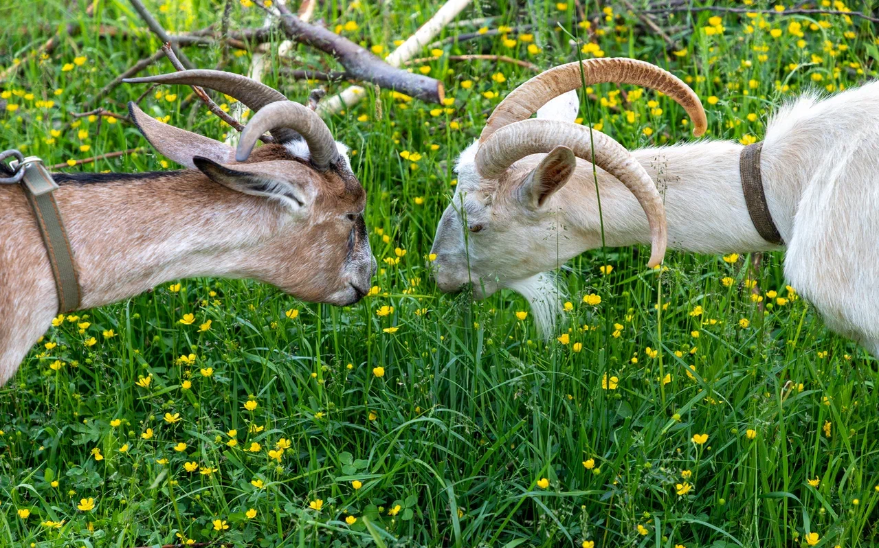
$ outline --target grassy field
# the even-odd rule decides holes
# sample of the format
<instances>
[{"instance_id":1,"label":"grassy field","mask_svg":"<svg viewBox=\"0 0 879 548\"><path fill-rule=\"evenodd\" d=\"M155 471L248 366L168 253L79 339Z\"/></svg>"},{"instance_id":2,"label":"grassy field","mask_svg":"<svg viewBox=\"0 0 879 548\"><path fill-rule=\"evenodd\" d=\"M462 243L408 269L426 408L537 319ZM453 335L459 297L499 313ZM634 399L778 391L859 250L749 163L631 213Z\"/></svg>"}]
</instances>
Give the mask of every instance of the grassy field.
<instances>
[{"instance_id":1,"label":"grassy field","mask_svg":"<svg viewBox=\"0 0 879 548\"><path fill-rule=\"evenodd\" d=\"M757 271L748 256L704 256L670 253L661 274L646 269L644 249L608 249L585 253L561 274L569 290L568 323L549 342L539 339L525 300L507 291L481 302L437 292L426 264L434 230L454 186L453 158L474 139L497 100L534 72L507 62L451 60L450 55L502 54L547 68L576 58L570 35L578 37L583 56L629 56L663 65L688 81L706 104L711 137L751 142L761 139L769 112L804 90L838 91L874 78L879 53L872 23L844 15L797 15L761 0L745 3L773 14L693 12L657 19L679 45L672 48L616 2L586 2L591 22L579 24L577 4L536 1L473 5L441 37L485 32L474 39L427 48L413 69L442 79L454 103L444 108L369 90L365 102L328 121L337 138L351 146L353 167L368 191L367 221L379 267L373 295L349 309L305 304L257 282L185 279L116 305L60 318L0 393L0 546L137 546L218 540L237 546L713 546L875 546L879 541L879 365L862 348L833 335L783 278L780 254L767 255ZM0 70L8 70L0 98L0 149L15 147L55 164L132 148L140 151L65 171L138 171L172 169L129 123L72 117L105 83L161 46L124 0L105 0L88 16L83 2L5 2L0 9ZM597 85L589 102L592 123L630 148L691 140L681 108L653 92ZM412 33L441 3L434 0L326 1L318 10L330 27L384 55ZM140 103L149 114L218 139L228 130L182 88L157 88ZM219 24L222 0L156 0L146 3L169 31L188 31ZM198 66L247 73L251 54L203 45L184 49ZM300 102L315 85L283 79L275 62L264 80ZM258 6L232 1L232 29L260 26L264 17ZM121 85L97 105L119 113L146 88ZM299 47L295 55L309 66L338 69L327 57ZM811 7L870 12L872 0L858 4L816 0ZM33 53L58 32L57 47L44 57ZM163 59L149 73L173 70Z\"/></svg>"}]
</instances>

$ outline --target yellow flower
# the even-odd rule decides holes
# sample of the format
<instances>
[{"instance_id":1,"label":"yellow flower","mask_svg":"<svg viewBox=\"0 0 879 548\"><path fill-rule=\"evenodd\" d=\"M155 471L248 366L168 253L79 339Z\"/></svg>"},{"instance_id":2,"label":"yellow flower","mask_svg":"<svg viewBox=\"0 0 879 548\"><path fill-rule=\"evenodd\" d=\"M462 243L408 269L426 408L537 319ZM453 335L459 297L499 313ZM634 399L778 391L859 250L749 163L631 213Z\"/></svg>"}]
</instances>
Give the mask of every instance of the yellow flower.
<instances>
[{"instance_id":1,"label":"yellow flower","mask_svg":"<svg viewBox=\"0 0 879 548\"><path fill-rule=\"evenodd\" d=\"M583 344L578 342L579 343L574 343L572 346L572 351L576 353L578 353L582 350L583 346Z\"/></svg>"},{"instance_id":2,"label":"yellow flower","mask_svg":"<svg viewBox=\"0 0 879 548\"><path fill-rule=\"evenodd\" d=\"M820 540L820 536L814 532L810 532L805 535L806 542L809 546L813 546L817 545Z\"/></svg>"},{"instance_id":3,"label":"yellow flower","mask_svg":"<svg viewBox=\"0 0 879 548\"><path fill-rule=\"evenodd\" d=\"M595 463L594 459L590 458L585 461L583 461L583 465L587 470L591 470L595 467Z\"/></svg>"},{"instance_id":4,"label":"yellow flower","mask_svg":"<svg viewBox=\"0 0 879 548\"><path fill-rule=\"evenodd\" d=\"M194 462L185 462L184 465L185 470L190 473L195 471L199 468L198 463Z\"/></svg>"},{"instance_id":5,"label":"yellow flower","mask_svg":"<svg viewBox=\"0 0 879 548\"><path fill-rule=\"evenodd\" d=\"M204 323L199 326L199 331L201 332L205 332L210 330L211 328L212 320L209 319Z\"/></svg>"},{"instance_id":6,"label":"yellow flower","mask_svg":"<svg viewBox=\"0 0 879 548\"><path fill-rule=\"evenodd\" d=\"M826 437L830 438L831 437L832 427L831 423L828 421L826 421L823 426L822 429L824 432Z\"/></svg>"},{"instance_id":7,"label":"yellow flower","mask_svg":"<svg viewBox=\"0 0 879 548\"><path fill-rule=\"evenodd\" d=\"M248 519L252 519L256 517L257 516L257 512L255 509L251 508L245 514Z\"/></svg>"},{"instance_id":8,"label":"yellow flower","mask_svg":"<svg viewBox=\"0 0 879 548\"><path fill-rule=\"evenodd\" d=\"M705 434L697 434L693 435L692 440L695 444L702 445L706 443L708 439L708 435L707 433Z\"/></svg>"},{"instance_id":9,"label":"yellow flower","mask_svg":"<svg viewBox=\"0 0 879 548\"><path fill-rule=\"evenodd\" d=\"M87 499L83 498L77 506L80 511L87 512L93 510L95 506L94 498L89 498Z\"/></svg>"},{"instance_id":10,"label":"yellow flower","mask_svg":"<svg viewBox=\"0 0 879 548\"><path fill-rule=\"evenodd\" d=\"M596 306L602 302L601 296L594 294L588 294L583 297L583 302L591 306Z\"/></svg>"},{"instance_id":11,"label":"yellow flower","mask_svg":"<svg viewBox=\"0 0 879 548\"><path fill-rule=\"evenodd\" d=\"M187 446L188 445L184 442L180 442L173 447L174 451L178 452L182 452L186 450Z\"/></svg>"},{"instance_id":12,"label":"yellow flower","mask_svg":"<svg viewBox=\"0 0 879 548\"><path fill-rule=\"evenodd\" d=\"M154 434L153 430L151 428L147 428L147 430L141 434L142 439L148 440L152 438L153 438Z\"/></svg>"},{"instance_id":13,"label":"yellow flower","mask_svg":"<svg viewBox=\"0 0 879 548\"><path fill-rule=\"evenodd\" d=\"M735 280L733 278L729 277L723 277L721 281L724 286L726 287L730 287L734 284Z\"/></svg>"},{"instance_id":14,"label":"yellow flower","mask_svg":"<svg viewBox=\"0 0 879 548\"><path fill-rule=\"evenodd\" d=\"M392 327L384 328L383 331L385 333L392 334L396 333L399 329L399 327L398 327L394 326L396 327Z\"/></svg>"},{"instance_id":15,"label":"yellow flower","mask_svg":"<svg viewBox=\"0 0 879 548\"><path fill-rule=\"evenodd\" d=\"M204 368L200 369L200 374L205 377L209 377L213 375L214 371L213 368L207 367L209 368Z\"/></svg>"},{"instance_id":16,"label":"yellow flower","mask_svg":"<svg viewBox=\"0 0 879 548\"><path fill-rule=\"evenodd\" d=\"M582 548L593 548L596 546L595 545L594 541L585 541L585 539L582 543Z\"/></svg>"},{"instance_id":17,"label":"yellow flower","mask_svg":"<svg viewBox=\"0 0 879 548\"><path fill-rule=\"evenodd\" d=\"M388 515L392 517L397 515L402 508L399 504L395 506L395 507L388 510Z\"/></svg>"},{"instance_id":18,"label":"yellow flower","mask_svg":"<svg viewBox=\"0 0 879 548\"><path fill-rule=\"evenodd\" d=\"M565 11L568 9L568 5L569 4L560 2L556 4L556 6L557 10L561 11Z\"/></svg>"},{"instance_id":19,"label":"yellow flower","mask_svg":"<svg viewBox=\"0 0 879 548\"><path fill-rule=\"evenodd\" d=\"M100 461L104 459L103 455L101 453L99 448L95 448L91 450L91 453L94 457L96 461Z\"/></svg>"},{"instance_id":20,"label":"yellow flower","mask_svg":"<svg viewBox=\"0 0 879 548\"><path fill-rule=\"evenodd\" d=\"M257 442L252 442L250 446L246 451L247 451L255 453L260 451L261 449L261 445Z\"/></svg>"},{"instance_id":21,"label":"yellow flower","mask_svg":"<svg viewBox=\"0 0 879 548\"><path fill-rule=\"evenodd\" d=\"M74 66L74 64L70 63L65 63L62 68L62 72L65 72L73 70Z\"/></svg>"},{"instance_id":22,"label":"yellow flower","mask_svg":"<svg viewBox=\"0 0 879 548\"><path fill-rule=\"evenodd\" d=\"M218 519L212 521L213 527L213 529L217 531L221 531L229 529L229 526L226 521Z\"/></svg>"},{"instance_id":23,"label":"yellow flower","mask_svg":"<svg viewBox=\"0 0 879 548\"><path fill-rule=\"evenodd\" d=\"M640 524L637 525L637 530L640 535L645 536L650 532L642 525Z\"/></svg>"},{"instance_id":24,"label":"yellow flower","mask_svg":"<svg viewBox=\"0 0 879 548\"><path fill-rule=\"evenodd\" d=\"M18 516L22 519L27 519L30 515L30 510L28 509L19 509L17 512Z\"/></svg>"},{"instance_id":25,"label":"yellow flower","mask_svg":"<svg viewBox=\"0 0 879 548\"><path fill-rule=\"evenodd\" d=\"M249 411L253 411L254 410L258 407L258 403L253 400L249 400L244 404L244 408Z\"/></svg>"},{"instance_id":26,"label":"yellow flower","mask_svg":"<svg viewBox=\"0 0 879 548\"><path fill-rule=\"evenodd\" d=\"M181 288L181 283L176 283L178 284L171 284L168 288L170 292L175 293L180 292Z\"/></svg>"},{"instance_id":27,"label":"yellow flower","mask_svg":"<svg viewBox=\"0 0 879 548\"><path fill-rule=\"evenodd\" d=\"M312 501L309 503L309 507L313 510L317 511L321 511L323 504L323 500L319 499Z\"/></svg>"},{"instance_id":28,"label":"yellow flower","mask_svg":"<svg viewBox=\"0 0 879 548\"><path fill-rule=\"evenodd\" d=\"M279 449L275 450L271 450L268 452L268 456L272 459L276 460L280 462L282 458L284 453L284 449Z\"/></svg>"},{"instance_id":29,"label":"yellow flower","mask_svg":"<svg viewBox=\"0 0 879 548\"><path fill-rule=\"evenodd\" d=\"M170 424L173 424L180 421L180 417L179 413L174 413L173 415L170 413L165 413L164 418L165 421Z\"/></svg>"},{"instance_id":30,"label":"yellow flower","mask_svg":"<svg viewBox=\"0 0 879 548\"><path fill-rule=\"evenodd\" d=\"M191 387L191 381L187 380L184 380L181 385L181 388L184 390L189 390Z\"/></svg>"},{"instance_id":31,"label":"yellow flower","mask_svg":"<svg viewBox=\"0 0 879 548\"><path fill-rule=\"evenodd\" d=\"M373 369L373 374L377 377L382 377L385 375L385 371L383 367L379 366L374 368Z\"/></svg>"},{"instance_id":32,"label":"yellow flower","mask_svg":"<svg viewBox=\"0 0 879 548\"><path fill-rule=\"evenodd\" d=\"M755 439L757 437L757 433L756 430L752 429L747 429L746 432L746 437L751 440Z\"/></svg>"},{"instance_id":33,"label":"yellow flower","mask_svg":"<svg viewBox=\"0 0 879 548\"><path fill-rule=\"evenodd\" d=\"M121 420L119 419L114 419L110 421L110 426L115 428L121 425Z\"/></svg>"},{"instance_id":34,"label":"yellow flower","mask_svg":"<svg viewBox=\"0 0 879 548\"><path fill-rule=\"evenodd\" d=\"M617 389L619 380L617 376L611 376L608 383L608 377L606 373L602 380L602 388L606 390L613 390Z\"/></svg>"},{"instance_id":35,"label":"yellow flower","mask_svg":"<svg viewBox=\"0 0 879 548\"><path fill-rule=\"evenodd\" d=\"M716 105L719 101L718 97L712 95L707 98L707 102L711 105Z\"/></svg>"},{"instance_id":36,"label":"yellow flower","mask_svg":"<svg viewBox=\"0 0 879 548\"><path fill-rule=\"evenodd\" d=\"M537 486L541 488L542 489L546 489L550 486L550 481L546 478L542 478L537 481Z\"/></svg>"},{"instance_id":37,"label":"yellow flower","mask_svg":"<svg viewBox=\"0 0 879 548\"><path fill-rule=\"evenodd\" d=\"M570 343L570 338L568 334L566 333L556 338L562 345L566 345Z\"/></svg>"},{"instance_id":38,"label":"yellow flower","mask_svg":"<svg viewBox=\"0 0 879 548\"><path fill-rule=\"evenodd\" d=\"M59 371L62 368L64 364L59 360L55 360L54 362L50 364L49 368L55 371Z\"/></svg>"},{"instance_id":39,"label":"yellow flower","mask_svg":"<svg viewBox=\"0 0 879 548\"><path fill-rule=\"evenodd\" d=\"M103 331L102 333L103 337L107 339L112 338L116 336L116 334L113 329L109 329L111 330Z\"/></svg>"},{"instance_id":40,"label":"yellow flower","mask_svg":"<svg viewBox=\"0 0 879 548\"><path fill-rule=\"evenodd\" d=\"M725 263L726 262L730 264L736 263L738 261L739 255L735 253L733 253L722 257Z\"/></svg>"},{"instance_id":41,"label":"yellow flower","mask_svg":"<svg viewBox=\"0 0 879 548\"><path fill-rule=\"evenodd\" d=\"M82 66L87 60L88 59L84 56L79 56L74 58L74 64L77 66Z\"/></svg>"},{"instance_id":42,"label":"yellow flower","mask_svg":"<svg viewBox=\"0 0 879 548\"><path fill-rule=\"evenodd\" d=\"M88 347L94 346L97 342L97 341L95 337L89 337L91 338L84 340L84 345Z\"/></svg>"},{"instance_id":43,"label":"yellow flower","mask_svg":"<svg viewBox=\"0 0 879 548\"><path fill-rule=\"evenodd\" d=\"M145 377L141 376L139 376L138 380L135 384L143 388L148 388L151 382L152 378L151 374L149 374Z\"/></svg>"},{"instance_id":44,"label":"yellow flower","mask_svg":"<svg viewBox=\"0 0 879 548\"><path fill-rule=\"evenodd\" d=\"M251 481L251 484L255 487L259 489L264 489L265 487L263 480L259 479L255 479Z\"/></svg>"},{"instance_id":45,"label":"yellow flower","mask_svg":"<svg viewBox=\"0 0 879 548\"><path fill-rule=\"evenodd\" d=\"M182 319L179 320L179 323L186 325L190 325L194 323L195 319L193 314L185 314Z\"/></svg>"},{"instance_id":46,"label":"yellow flower","mask_svg":"<svg viewBox=\"0 0 879 548\"><path fill-rule=\"evenodd\" d=\"M125 453L127 452L129 448L129 444L125 443L119 450L120 452Z\"/></svg>"},{"instance_id":47,"label":"yellow flower","mask_svg":"<svg viewBox=\"0 0 879 548\"><path fill-rule=\"evenodd\" d=\"M376 312L377 316L382 317L387 316L393 313L394 311L394 307L385 305L386 306L381 306Z\"/></svg>"},{"instance_id":48,"label":"yellow flower","mask_svg":"<svg viewBox=\"0 0 879 548\"><path fill-rule=\"evenodd\" d=\"M516 318L521 321L525 320L527 318L528 312L526 311L517 311L515 314Z\"/></svg>"},{"instance_id":49,"label":"yellow flower","mask_svg":"<svg viewBox=\"0 0 879 548\"><path fill-rule=\"evenodd\" d=\"M349 526L354 524L357 520L356 516L348 515L345 520L346 522Z\"/></svg>"},{"instance_id":50,"label":"yellow flower","mask_svg":"<svg viewBox=\"0 0 879 548\"><path fill-rule=\"evenodd\" d=\"M568 301L564 303L563 307L566 312L569 312L573 310L573 308L574 308L572 303Z\"/></svg>"},{"instance_id":51,"label":"yellow flower","mask_svg":"<svg viewBox=\"0 0 879 548\"><path fill-rule=\"evenodd\" d=\"M681 496L685 495L690 492L692 486L687 482L685 482L676 484L676 491L677 495Z\"/></svg>"},{"instance_id":52,"label":"yellow flower","mask_svg":"<svg viewBox=\"0 0 879 548\"><path fill-rule=\"evenodd\" d=\"M820 484L820 478L816 477L813 481L813 479L807 479L808 484L813 487L817 488Z\"/></svg>"},{"instance_id":53,"label":"yellow flower","mask_svg":"<svg viewBox=\"0 0 879 548\"><path fill-rule=\"evenodd\" d=\"M745 318L741 318L738 323L741 328L748 328L750 324L749 320Z\"/></svg>"},{"instance_id":54,"label":"yellow flower","mask_svg":"<svg viewBox=\"0 0 879 548\"><path fill-rule=\"evenodd\" d=\"M681 476L685 479L689 479L692 475L692 471L690 470L682 470L681 472Z\"/></svg>"},{"instance_id":55,"label":"yellow flower","mask_svg":"<svg viewBox=\"0 0 879 548\"><path fill-rule=\"evenodd\" d=\"M372 53L378 55L382 53L384 49L384 45L377 44L370 47Z\"/></svg>"},{"instance_id":56,"label":"yellow flower","mask_svg":"<svg viewBox=\"0 0 879 548\"><path fill-rule=\"evenodd\" d=\"M209 476L213 474L213 473L217 471L217 468L209 467L203 467L199 470L201 475Z\"/></svg>"}]
</instances>

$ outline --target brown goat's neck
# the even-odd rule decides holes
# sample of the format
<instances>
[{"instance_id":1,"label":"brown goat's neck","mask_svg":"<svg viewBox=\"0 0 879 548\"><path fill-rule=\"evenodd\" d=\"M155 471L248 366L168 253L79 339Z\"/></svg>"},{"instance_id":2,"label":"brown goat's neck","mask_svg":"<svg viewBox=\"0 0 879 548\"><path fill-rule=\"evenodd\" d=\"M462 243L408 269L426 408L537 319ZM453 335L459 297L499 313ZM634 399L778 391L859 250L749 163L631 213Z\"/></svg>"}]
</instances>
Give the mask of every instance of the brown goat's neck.
<instances>
[{"instance_id":1,"label":"brown goat's neck","mask_svg":"<svg viewBox=\"0 0 879 548\"><path fill-rule=\"evenodd\" d=\"M197 276L246 276L246 252L268 235L280 220L279 209L262 200L231 191L213 182L196 170L136 176L122 175L117 182L62 184L55 196L66 225L79 276L83 308L96 307L136 295L169 280Z\"/></svg>"}]
</instances>

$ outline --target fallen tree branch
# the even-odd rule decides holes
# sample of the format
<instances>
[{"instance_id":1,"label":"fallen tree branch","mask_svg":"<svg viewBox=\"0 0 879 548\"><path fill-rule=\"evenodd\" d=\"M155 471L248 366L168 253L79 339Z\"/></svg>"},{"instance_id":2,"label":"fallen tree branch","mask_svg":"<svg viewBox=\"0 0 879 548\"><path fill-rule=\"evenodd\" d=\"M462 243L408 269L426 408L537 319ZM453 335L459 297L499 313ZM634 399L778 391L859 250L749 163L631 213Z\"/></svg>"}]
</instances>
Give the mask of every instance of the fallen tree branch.
<instances>
[{"instance_id":1,"label":"fallen tree branch","mask_svg":"<svg viewBox=\"0 0 879 548\"><path fill-rule=\"evenodd\" d=\"M130 0L130 2L152 32L160 39L163 44L167 44L171 42L171 38L164 29L146 8L140 0ZM179 59L185 69L194 69L195 65L182 53L176 45L172 46L174 53Z\"/></svg>"},{"instance_id":2,"label":"fallen tree branch","mask_svg":"<svg viewBox=\"0 0 879 548\"><path fill-rule=\"evenodd\" d=\"M684 6L679 7L653 8L639 11L646 14L655 14L681 12L699 12L703 11L733 13L751 13L768 14L780 16L797 15L835 15L855 17L876 23L879 23L879 18L873 17L864 13L855 11L828 10L816 9L789 9L782 12L770 10L709 6L700 6L696 7Z\"/></svg>"},{"instance_id":3,"label":"fallen tree branch","mask_svg":"<svg viewBox=\"0 0 879 548\"><path fill-rule=\"evenodd\" d=\"M90 163L101 160L114 158L137 152L144 150L140 147L139 147L126 150L108 153L84 159L77 160L72 164L66 162L49 166L49 168L53 170L76 166Z\"/></svg>"},{"instance_id":4,"label":"fallen tree branch","mask_svg":"<svg viewBox=\"0 0 879 548\"><path fill-rule=\"evenodd\" d=\"M198 97L202 100L212 113L216 115L227 124L240 132L244 129L244 126L232 118L217 105L207 94L204 89L193 84L191 87ZM181 61L176 58L170 43L166 43L162 46L162 50L177 71L181 71L185 69Z\"/></svg>"},{"instance_id":5,"label":"fallen tree branch","mask_svg":"<svg viewBox=\"0 0 879 548\"><path fill-rule=\"evenodd\" d=\"M408 39L385 59L386 63L394 67L400 67L432 40L462 11L469 5L471 0L448 0L437 12ZM363 88L358 86L352 86L319 105L317 112L322 115L327 115L337 113L343 109L360 101L365 94Z\"/></svg>"},{"instance_id":6,"label":"fallen tree branch","mask_svg":"<svg viewBox=\"0 0 879 548\"><path fill-rule=\"evenodd\" d=\"M333 55L344 67L349 75L358 80L376 84L383 88L394 90L431 103L442 103L445 95L442 83L436 79L402 70L388 62L384 61L366 49L327 29L306 23L290 12L288 8L279 3L277 7L281 15L281 27L291 40ZM470 0L455 0L459 2Z\"/></svg>"},{"instance_id":7,"label":"fallen tree branch","mask_svg":"<svg viewBox=\"0 0 879 548\"><path fill-rule=\"evenodd\" d=\"M280 74L286 77L297 80L309 80L334 82L353 79L345 72L338 71L332 72L326 72L303 69L295 69L281 68L279 71Z\"/></svg>"}]
</instances>

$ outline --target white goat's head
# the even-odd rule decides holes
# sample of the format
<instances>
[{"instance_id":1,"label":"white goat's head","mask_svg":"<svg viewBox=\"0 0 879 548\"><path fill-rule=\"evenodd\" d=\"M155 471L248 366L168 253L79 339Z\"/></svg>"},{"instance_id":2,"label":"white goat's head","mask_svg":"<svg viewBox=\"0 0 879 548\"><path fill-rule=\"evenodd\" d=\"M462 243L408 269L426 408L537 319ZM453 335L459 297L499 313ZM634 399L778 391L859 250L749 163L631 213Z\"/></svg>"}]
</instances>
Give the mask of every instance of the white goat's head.
<instances>
[{"instance_id":1,"label":"white goat's head","mask_svg":"<svg viewBox=\"0 0 879 548\"><path fill-rule=\"evenodd\" d=\"M598 131L575 124L579 103L575 90L585 85L609 82L627 83L660 90L683 106L693 120L696 136L704 133L707 122L700 101L687 85L671 74L653 65L630 59L594 59L582 63L574 62L551 69L522 84L498 105L489 119L479 139L460 156L457 166L458 182L452 202L441 217L432 251L435 256L435 278L442 291L456 291L472 281L475 298L484 298L504 286L528 293L525 281L555 268L585 250L573 247L563 236L558 236L557 208L548 207L549 198L566 183L575 172L577 158L591 161L618 179L633 193L646 213L652 236L652 251L649 266L662 262L666 246L665 215L661 197L653 181L641 165L617 142ZM596 229L593 248L600 246L600 235ZM546 154L538 163L527 156ZM538 119L529 119L536 111Z\"/></svg>"},{"instance_id":2,"label":"white goat's head","mask_svg":"<svg viewBox=\"0 0 879 548\"><path fill-rule=\"evenodd\" d=\"M235 191L262 199L266 208L281 209L276 228L270 231L270 235L246 250L247 258L240 266L242 276L259 279L307 301L347 305L356 302L368 292L375 266L363 218L366 192L351 170L346 147L336 142L327 126L312 110L291 101L274 89L240 75L212 70L190 70L156 76L126 80L130 83L152 82L201 86L221 92L238 100L255 113L242 132L237 150L221 142L159 122L146 114L133 103L129 103L131 118L157 151L179 164L197 169L217 184L216 193ZM265 132L271 132L273 142L253 151L256 142Z\"/></svg>"}]
</instances>

